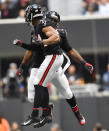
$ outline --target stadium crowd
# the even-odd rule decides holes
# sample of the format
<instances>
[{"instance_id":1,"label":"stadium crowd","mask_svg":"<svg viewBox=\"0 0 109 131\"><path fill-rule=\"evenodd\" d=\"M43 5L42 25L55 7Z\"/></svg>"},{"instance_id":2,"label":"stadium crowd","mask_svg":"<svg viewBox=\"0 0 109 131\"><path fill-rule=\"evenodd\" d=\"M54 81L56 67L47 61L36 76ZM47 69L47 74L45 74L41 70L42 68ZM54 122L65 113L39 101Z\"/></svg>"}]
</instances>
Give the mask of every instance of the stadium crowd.
<instances>
[{"instance_id":1,"label":"stadium crowd","mask_svg":"<svg viewBox=\"0 0 109 131\"><path fill-rule=\"evenodd\" d=\"M43 7L43 10L47 10L48 6L47 8L47 0L28 0L30 1L26 0L1 0L0 3L0 16L2 19L11 18L24 18L25 10L25 9L28 5L30 3L36 3L42 7Z\"/></svg>"},{"instance_id":2,"label":"stadium crowd","mask_svg":"<svg viewBox=\"0 0 109 131\"><path fill-rule=\"evenodd\" d=\"M48 1L46 0L28 0L30 1L26 0L1 0L0 3L0 17L1 19L12 18L24 18L25 10L25 9L29 3L36 3L42 7L43 7L43 10L48 10ZM82 10L81 14L86 15L96 15L94 16L98 15L101 16L105 15L108 16L109 14L109 0L83 0L83 5L82 3L83 12Z\"/></svg>"},{"instance_id":3,"label":"stadium crowd","mask_svg":"<svg viewBox=\"0 0 109 131\"><path fill-rule=\"evenodd\" d=\"M102 16L107 15L105 16L109 15L109 0L83 0L83 14L86 15L100 15Z\"/></svg>"}]
</instances>

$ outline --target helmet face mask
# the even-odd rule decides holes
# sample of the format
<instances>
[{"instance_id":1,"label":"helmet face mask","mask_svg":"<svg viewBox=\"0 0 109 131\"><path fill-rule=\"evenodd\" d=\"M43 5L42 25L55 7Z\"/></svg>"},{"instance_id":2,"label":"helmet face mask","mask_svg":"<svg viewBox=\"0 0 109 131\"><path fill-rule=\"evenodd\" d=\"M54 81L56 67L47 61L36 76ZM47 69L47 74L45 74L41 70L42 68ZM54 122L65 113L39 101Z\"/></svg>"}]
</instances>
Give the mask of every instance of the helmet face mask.
<instances>
[{"instance_id":1,"label":"helmet face mask","mask_svg":"<svg viewBox=\"0 0 109 131\"><path fill-rule=\"evenodd\" d=\"M36 4L32 4L34 5L29 5L26 9L25 20L29 25L33 25L33 21L37 19L41 19L43 16L43 14L41 10L41 7Z\"/></svg>"}]
</instances>

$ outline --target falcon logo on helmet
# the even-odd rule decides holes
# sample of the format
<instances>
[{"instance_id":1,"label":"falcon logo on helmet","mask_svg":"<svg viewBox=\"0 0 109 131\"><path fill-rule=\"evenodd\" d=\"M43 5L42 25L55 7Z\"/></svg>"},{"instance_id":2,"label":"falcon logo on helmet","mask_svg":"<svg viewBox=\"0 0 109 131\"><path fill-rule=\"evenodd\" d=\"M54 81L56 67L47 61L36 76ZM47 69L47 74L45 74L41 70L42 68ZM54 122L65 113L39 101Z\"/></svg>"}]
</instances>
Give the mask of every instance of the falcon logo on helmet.
<instances>
[{"instance_id":1,"label":"falcon logo on helmet","mask_svg":"<svg viewBox=\"0 0 109 131\"><path fill-rule=\"evenodd\" d=\"M37 19L41 19L43 16L43 14L41 10L41 7L36 4L32 4L34 5L29 5L26 9L25 20L29 25L33 25L33 20Z\"/></svg>"}]
</instances>

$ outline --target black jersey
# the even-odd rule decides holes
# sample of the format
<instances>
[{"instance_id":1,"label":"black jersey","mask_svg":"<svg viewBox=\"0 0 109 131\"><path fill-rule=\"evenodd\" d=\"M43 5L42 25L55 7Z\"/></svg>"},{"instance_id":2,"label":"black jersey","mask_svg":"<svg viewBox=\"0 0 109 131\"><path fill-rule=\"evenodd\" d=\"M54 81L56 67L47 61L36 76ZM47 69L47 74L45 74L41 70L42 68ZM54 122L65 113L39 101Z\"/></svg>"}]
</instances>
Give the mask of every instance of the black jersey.
<instances>
[{"instance_id":1,"label":"black jersey","mask_svg":"<svg viewBox=\"0 0 109 131\"><path fill-rule=\"evenodd\" d=\"M42 30L44 27L51 26L53 27L52 23L48 20L46 19L42 19L35 28L35 32L36 36L38 33L42 39L47 39L48 37L44 34L46 33L42 32ZM57 44L49 45L43 48L44 55L57 54L62 54L62 49L61 51L60 44L59 43L55 43Z\"/></svg>"},{"instance_id":2,"label":"black jersey","mask_svg":"<svg viewBox=\"0 0 109 131\"><path fill-rule=\"evenodd\" d=\"M58 31L61 38L61 40L60 47L63 48L61 49L67 53L68 52L73 48L69 45L67 37L67 33L65 29L57 29L57 31Z\"/></svg>"}]
</instances>

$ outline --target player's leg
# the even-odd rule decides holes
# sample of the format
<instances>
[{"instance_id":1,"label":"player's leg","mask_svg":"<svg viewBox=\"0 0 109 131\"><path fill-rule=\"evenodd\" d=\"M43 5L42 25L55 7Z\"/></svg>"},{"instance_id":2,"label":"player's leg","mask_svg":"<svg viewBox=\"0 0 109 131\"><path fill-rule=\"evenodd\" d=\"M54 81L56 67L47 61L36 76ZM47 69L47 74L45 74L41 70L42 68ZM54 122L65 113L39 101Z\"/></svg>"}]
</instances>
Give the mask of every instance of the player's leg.
<instances>
[{"instance_id":1,"label":"player's leg","mask_svg":"<svg viewBox=\"0 0 109 131\"><path fill-rule=\"evenodd\" d=\"M27 85L28 95L28 101L32 103L33 105L34 101L35 90L34 87L33 82L38 69L36 68L32 68L30 73L30 77L29 77ZM38 114L39 112L40 111L36 110L35 109L34 114L32 112L31 115L29 115L27 119L22 123L21 124L22 126L26 126L30 125L35 122L37 121L38 122L41 120L38 118Z\"/></svg>"},{"instance_id":2,"label":"player's leg","mask_svg":"<svg viewBox=\"0 0 109 131\"><path fill-rule=\"evenodd\" d=\"M48 95L49 97L48 92L49 91L44 88L47 86L48 82L50 82L52 80L57 69L62 65L63 61L63 56L61 55L48 55L50 56L46 56L45 60L44 60L39 69L35 78L34 82L35 92L34 107L33 109L36 109L41 106L43 108L43 112L41 120L42 124L41 122L42 125L50 121L50 119L49 119L51 116L51 109L49 107L49 100ZM41 102L41 105L37 104L39 103L35 101L38 99L39 100L40 97L42 104ZM43 96L41 98L40 96L43 94L39 91L42 89L44 90ZM39 95L39 98L38 97Z\"/></svg>"},{"instance_id":3,"label":"player's leg","mask_svg":"<svg viewBox=\"0 0 109 131\"><path fill-rule=\"evenodd\" d=\"M55 73L56 75L55 75L55 78L57 80L58 84L60 84L60 86L56 86L57 89L58 89L58 91L60 92L62 96L66 99L69 99L72 98L73 94L70 88L70 89L68 81L64 73L62 73L62 67L59 68L58 72ZM61 73L62 73L62 74Z\"/></svg>"},{"instance_id":4,"label":"player's leg","mask_svg":"<svg viewBox=\"0 0 109 131\"><path fill-rule=\"evenodd\" d=\"M68 81L65 75L66 74L61 74L62 69L60 68L58 72L57 73L57 80L60 84L60 87L57 87L62 95L63 95L67 102L70 106L76 117L79 121L79 122L81 125L85 125L85 120L83 116L80 112L79 107L78 107L76 99L70 88Z\"/></svg>"},{"instance_id":5,"label":"player's leg","mask_svg":"<svg viewBox=\"0 0 109 131\"><path fill-rule=\"evenodd\" d=\"M27 89L28 93L27 91L28 95L28 100L30 103L34 103L34 99L35 91L34 87L33 82L35 78L35 76L37 73L38 68L32 68L30 73L30 77L28 78Z\"/></svg>"}]
</instances>

